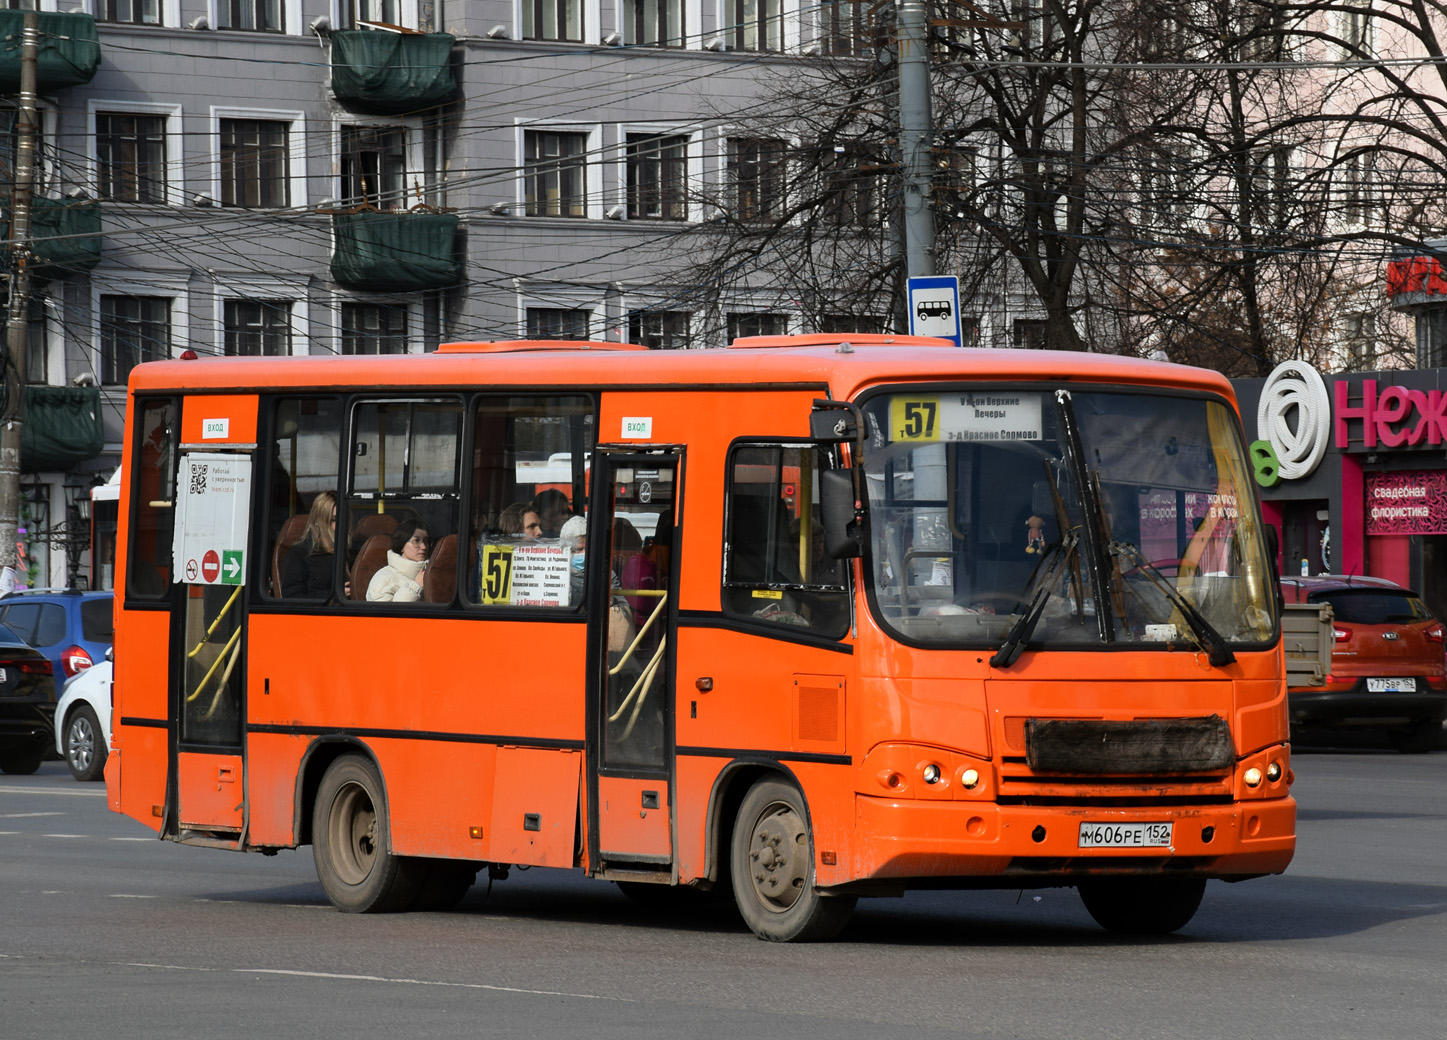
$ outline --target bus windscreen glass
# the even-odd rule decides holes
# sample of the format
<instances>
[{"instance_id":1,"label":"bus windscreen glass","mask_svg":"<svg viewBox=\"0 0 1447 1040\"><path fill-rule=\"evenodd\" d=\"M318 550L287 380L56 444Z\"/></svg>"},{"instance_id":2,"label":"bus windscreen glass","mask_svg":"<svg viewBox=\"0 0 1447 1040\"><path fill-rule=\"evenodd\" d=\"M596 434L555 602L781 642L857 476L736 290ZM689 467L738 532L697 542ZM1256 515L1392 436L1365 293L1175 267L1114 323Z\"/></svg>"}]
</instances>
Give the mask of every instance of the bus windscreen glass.
<instances>
[{"instance_id":1,"label":"bus windscreen glass","mask_svg":"<svg viewBox=\"0 0 1447 1040\"><path fill-rule=\"evenodd\" d=\"M1023 638L1032 646L1163 644L1182 648L1263 643L1276 632L1275 602L1266 551L1237 422L1226 403L1210 397L1037 387L976 387L881 393L866 400L865 486L870 510L872 602L885 625L910 642L985 647Z\"/></svg>"}]
</instances>

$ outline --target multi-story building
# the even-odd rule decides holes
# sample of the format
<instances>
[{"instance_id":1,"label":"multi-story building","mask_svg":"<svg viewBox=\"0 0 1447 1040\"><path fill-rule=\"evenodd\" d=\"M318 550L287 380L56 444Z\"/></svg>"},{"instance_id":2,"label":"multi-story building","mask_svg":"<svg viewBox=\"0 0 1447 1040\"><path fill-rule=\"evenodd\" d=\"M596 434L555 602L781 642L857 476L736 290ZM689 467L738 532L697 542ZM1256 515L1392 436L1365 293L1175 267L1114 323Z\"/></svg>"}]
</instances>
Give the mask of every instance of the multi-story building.
<instances>
[{"instance_id":1,"label":"multi-story building","mask_svg":"<svg viewBox=\"0 0 1447 1040\"><path fill-rule=\"evenodd\" d=\"M865 47L864 6L840 1L801 9L791 0L230 0L42 0L39 73L40 159L32 245L41 268L33 289L28 381L53 388L30 391L29 427L85 428L72 444L21 461L34 584L61 584L68 565L45 531L80 532L86 491L118 465L127 374L139 361L180 355L422 352L447 339L592 336L670 347L715 345L736 334L804 330L783 291L705 293L669 274L686 268L719 203L762 214L778 206L777 142L751 123L752 106L803 63ZM22 11L37 0L11 0L0 27L0 83L15 148ZM13 154L0 156L0 179L9 182ZM64 408L82 417L67 425L50 421Z\"/></svg>"}]
</instances>

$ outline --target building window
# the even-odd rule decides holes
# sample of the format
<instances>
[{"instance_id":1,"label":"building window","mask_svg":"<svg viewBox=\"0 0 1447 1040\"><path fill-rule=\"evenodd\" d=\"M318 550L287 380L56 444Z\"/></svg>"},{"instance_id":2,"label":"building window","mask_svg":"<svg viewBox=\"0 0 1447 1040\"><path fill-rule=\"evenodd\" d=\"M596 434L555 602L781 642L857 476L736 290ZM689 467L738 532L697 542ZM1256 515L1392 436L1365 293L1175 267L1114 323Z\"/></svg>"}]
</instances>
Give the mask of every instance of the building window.
<instances>
[{"instance_id":1,"label":"building window","mask_svg":"<svg viewBox=\"0 0 1447 1040\"><path fill-rule=\"evenodd\" d=\"M33 295L28 302L28 315L26 335L26 362L25 379L28 384L48 384L48 336L45 300L38 295Z\"/></svg>"},{"instance_id":2,"label":"building window","mask_svg":"<svg viewBox=\"0 0 1447 1040\"><path fill-rule=\"evenodd\" d=\"M1289 223L1293 181L1291 168L1292 150L1290 146L1280 145L1262 151L1254 156L1250 186L1252 223L1258 227L1285 228Z\"/></svg>"},{"instance_id":3,"label":"building window","mask_svg":"<svg viewBox=\"0 0 1447 1040\"><path fill-rule=\"evenodd\" d=\"M684 220L687 216L686 187L688 137L644 134L628 134L627 139L627 171L628 217L634 219Z\"/></svg>"},{"instance_id":4,"label":"building window","mask_svg":"<svg viewBox=\"0 0 1447 1040\"><path fill-rule=\"evenodd\" d=\"M525 39L581 42L583 37L581 10L582 0L523 0L523 35Z\"/></svg>"},{"instance_id":5,"label":"building window","mask_svg":"<svg viewBox=\"0 0 1447 1040\"><path fill-rule=\"evenodd\" d=\"M222 119L220 125L221 205L251 208L282 208L289 205L288 124L284 122L250 119Z\"/></svg>"},{"instance_id":6,"label":"building window","mask_svg":"<svg viewBox=\"0 0 1447 1040\"><path fill-rule=\"evenodd\" d=\"M235 356L289 356L291 352L291 311L293 304L291 300L226 300L223 305L224 354Z\"/></svg>"},{"instance_id":7,"label":"building window","mask_svg":"<svg viewBox=\"0 0 1447 1040\"><path fill-rule=\"evenodd\" d=\"M95 117L99 191L104 199L123 202L162 203L166 201L166 144L165 117L116 113L97 113Z\"/></svg>"},{"instance_id":8,"label":"building window","mask_svg":"<svg viewBox=\"0 0 1447 1040\"><path fill-rule=\"evenodd\" d=\"M353 29L360 27L362 22L373 22L400 26L402 22L401 0L347 0L340 5L341 11L342 28Z\"/></svg>"},{"instance_id":9,"label":"building window","mask_svg":"<svg viewBox=\"0 0 1447 1040\"><path fill-rule=\"evenodd\" d=\"M820 333L837 334L881 334L887 331L888 320L882 316L868 314L856 315L840 313L826 313L821 316L819 329Z\"/></svg>"},{"instance_id":10,"label":"building window","mask_svg":"<svg viewBox=\"0 0 1447 1040\"><path fill-rule=\"evenodd\" d=\"M1341 163L1343 187L1343 216L1348 222L1362 224L1371 222L1376 210L1376 194L1375 173L1370 155L1356 152Z\"/></svg>"},{"instance_id":11,"label":"building window","mask_svg":"<svg viewBox=\"0 0 1447 1040\"><path fill-rule=\"evenodd\" d=\"M1013 322L1012 331L1012 346L1021 349L1045 349L1047 342L1047 332L1048 324L1045 320L1029 319L1017 319Z\"/></svg>"},{"instance_id":12,"label":"building window","mask_svg":"<svg viewBox=\"0 0 1447 1040\"><path fill-rule=\"evenodd\" d=\"M345 126L341 129L341 176L340 197L345 205L371 204L379 209L390 210L406 208L406 154L405 129L399 127Z\"/></svg>"},{"instance_id":13,"label":"building window","mask_svg":"<svg viewBox=\"0 0 1447 1040\"><path fill-rule=\"evenodd\" d=\"M783 335L787 333L787 318L784 314L756 312L736 312L727 314L727 333L729 342L745 337Z\"/></svg>"},{"instance_id":14,"label":"building window","mask_svg":"<svg viewBox=\"0 0 1447 1040\"><path fill-rule=\"evenodd\" d=\"M528 307L526 314L527 330L526 335L528 339L545 340L588 340L591 310L582 309Z\"/></svg>"},{"instance_id":15,"label":"building window","mask_svg":"<svg viewBox=\"0 0 1447 1040\"><path fill-rule=\"evenodd\" d=\"M1345 316L1344 327L1344 336L1351 370L1366 370L1372 367L1376 359L1376 314L1371 312L1359 312Z\"/></svg>"},{"instance_id":16,"label":"building window","mask_svg":"<svg viewBox=\"0 0 1447 1040\"><path fill-rule=\"evenodd\" d=\"M624 15L628 43L632 45L675 47L684 47L686 35L683 0L625 0Z\"/></svg>"},{"instance_id":17,"label":"building window","mask_svg":"<svg viewBox=\"0 0 1447 1040\"><path fill-rule=\"evenodd\" d=\"M868 168L879 169L878 163L852 149L842 147L825 153L820 162L821 188L821 216L833 226L862 228L877 225L883 216L880 203L884 188L878 174Z\"/></svg>"},{"instance_id":18,"label":"building window","mask_svg":"<svg viewBox=\"0 0 1447 1040\"><path fill-rule=\"evenodd\" d=\"M1416 367L1421 369L1447 367L1447 307L1433 306L1418 310L1415 315L1415 331L1417 362Z\"/></svg>"},{"instance_id":19,"label":"building window","mask_svg":"<svg viewBox=\"0 0 1447 1040\"><path fill-rule=\"evenodd\" d=\"M685 311L665 311L639 310L629 314L629 342L653 349L687 349L690 345L690 313Z\"/></svg>"},{"instance_id":20,"label":"building window","mask_svg":"<svg viewBox=\"0 0 1447 1040\"><path fill-rule=\"evenodd\" d=\"M1371 0L1347 0L1340 14L1340 43L1343 57L1360 59L1373 57Z\"/></svg>"},{"instance_id":21,"label":"building window","mask_svg":"<svg viewBox=\"0 0 1447 1040\"><path fill-rule=\"evenodd\" d=\"M824 0L820 8L820 40L823 53L832 56L871 56L874 50L873 29L870 16L873 8L860 0Z\"/></svg>"},{"instance_id":22,"label":"building window","mask_svg":"<svg viewBox=\"0 0 1447 1040\"><path fill-rule=\"evenodd\" d=\"M728 143L728 170L734 193L733 203L735 219L745 222L765 220L776 216L782 211L785 191L785 142L775 139L730 139Z\"/></svg>"},{"instance_id":23,"label":"building window","mask_svg":"<svg viewBox=\"0 0 1447 1040\"><path fill-rule=\"evenodd\" d=\"M572 132L526 131L524 165L525 195L525 211L528 216L586 217L586 166L587 134Z\"/></svg>"},{"instance_id":24,"label":"building window","mask_svg":"<svg viewBox=\"0 0 1447 1040\"><path fill-rule=\"evenodd\" d=\"M125 385L132 368L140 362L170 358L170 299L163 297L143 297L112 295L101 295L100 300L101 379L104 385Z\"/></svg>"},{"instance_id":25,"label":"building window","mask_svg":"<svg viewBox=\"0 0 1447 1040\"><path fill-rule=\"evenodd\" d=\"M100 17L102 21L117 23L161 25L160 0L105 0Z\"/></svg>"},{"instance_id":26,"label":"building window","mask_svg":"<svg viewBox=\"0 0 1447 1040\"><path fill-rule=\"evenodd\" d=\"M217 29L224 29L281 32L284 28L284 14L282 0L217 0Z\"/></svg>"},{"instance_id":27,"label":"building window","mask_svg":"<svg viewBox=\"0 0 1447 1040\"><path fill-rule=\"evenodd\" d=\"M402 354L408 351L407 307L400 305L350 303L342 305L342 327L341 354Z\"/></svg>"},{"instance_id":28,"label":"building window","mask_svg":"<svg viewBox=\"0 0 1447 1040\"><path fill-rule=\"evenodd\" d=\"M732 0L732 20L734 28L734 49L744 51L760 51L775 52L782 51L783 25L781 0Z\"/></svg>"}]
</instances>

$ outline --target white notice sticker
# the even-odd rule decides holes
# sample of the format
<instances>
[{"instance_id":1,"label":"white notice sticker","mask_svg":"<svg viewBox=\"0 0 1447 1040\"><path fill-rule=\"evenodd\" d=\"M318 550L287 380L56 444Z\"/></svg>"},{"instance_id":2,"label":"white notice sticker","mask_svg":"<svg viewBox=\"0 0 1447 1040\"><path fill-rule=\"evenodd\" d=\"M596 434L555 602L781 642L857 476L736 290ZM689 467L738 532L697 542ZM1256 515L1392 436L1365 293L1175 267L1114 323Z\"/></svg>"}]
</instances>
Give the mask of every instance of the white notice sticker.
<instances>
[{"instance_id":1,"label":"white notice sticker","mask_svg":"<svg viewBox=\"0 0 1447 1040\"><path fill-rule=\"evenodd\" d=\"M216 439L224 440L229 438L229 418L209 418L203 420L202 433L203 440Z\"/></svg>"},{"instance_id":2,"label":"white notice sticker","mask_svg":"<svg viewBox=\"0 0 1447 1040\"><path fill-rule=\"evenodd\" d=\"M622 422L621 439L648 439L652 437L652 417L623 417Z\"/></svg>"}]
</instances>

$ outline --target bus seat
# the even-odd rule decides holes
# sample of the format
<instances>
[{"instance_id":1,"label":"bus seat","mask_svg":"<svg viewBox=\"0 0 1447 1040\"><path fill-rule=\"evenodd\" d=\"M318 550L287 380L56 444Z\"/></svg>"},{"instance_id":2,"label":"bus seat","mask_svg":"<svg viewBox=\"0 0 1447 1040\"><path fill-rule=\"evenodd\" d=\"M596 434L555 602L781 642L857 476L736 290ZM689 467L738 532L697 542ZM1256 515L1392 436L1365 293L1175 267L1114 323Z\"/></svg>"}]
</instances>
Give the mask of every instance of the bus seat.
<instances>
[{"instance_id":1,"label":"bus seat","mask_svg":"<svg viewBox=\"0 0 1447 1040\"><path fill-rule=\"evenodd\" d=\"M351 586L353 600L365 600L369 584L376 572L387 565L387 555L391 545L391 534L375 534L366 540L358 554L352 569Z\"/></svg>"},{"instance_id":2,"label":"bus seat","mask_svg":"<svg viewBox=\"0 0 1447 1040\"><path fill-rule=\"evenodd\" d=\"M288 551L303 538L309 514L299 513L288 518L283 524L274 548L271 561L271 594L278 597L282 595L281 588L280 567Z\"/></svg>"},{"instance_id":3,"label":"bus seat","mask_svg":"<svg viewBox=\"0 0 1447 1040\"><path fill-rule=\"evenodd\" d=\"M457 554L457 534L449 534L441 539L433 549L428 567L426 584L424 590L424 600L429 603L451 603L455 589Z\"/></svg>"},{"instance_id":4,"label":"bus seat","mask_svg":"<svg viewBox=\"0 0 1447 1040\"><path fill-rule=\"evenodd\" d=\"M392 514L367 512L356 520L348 540L349 559L355 560L361 548L374 536L381 535L390 536L398 524L398 518Z\"/></svg>"}]
</instances>

